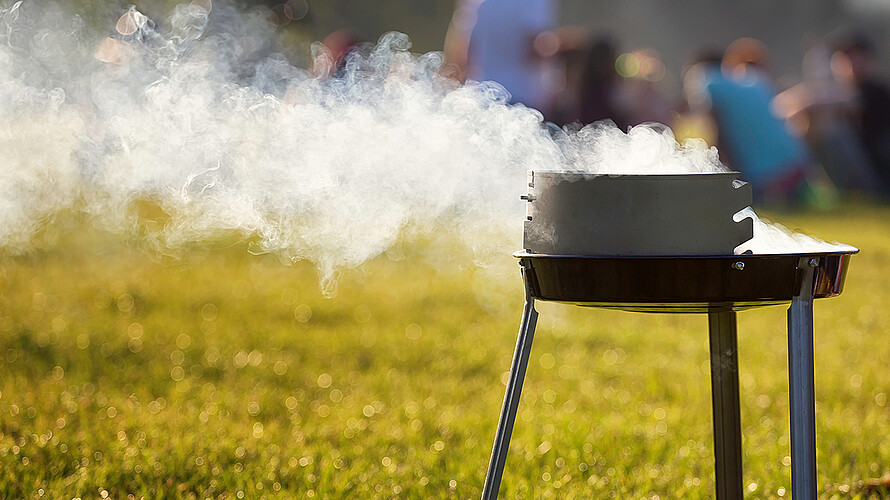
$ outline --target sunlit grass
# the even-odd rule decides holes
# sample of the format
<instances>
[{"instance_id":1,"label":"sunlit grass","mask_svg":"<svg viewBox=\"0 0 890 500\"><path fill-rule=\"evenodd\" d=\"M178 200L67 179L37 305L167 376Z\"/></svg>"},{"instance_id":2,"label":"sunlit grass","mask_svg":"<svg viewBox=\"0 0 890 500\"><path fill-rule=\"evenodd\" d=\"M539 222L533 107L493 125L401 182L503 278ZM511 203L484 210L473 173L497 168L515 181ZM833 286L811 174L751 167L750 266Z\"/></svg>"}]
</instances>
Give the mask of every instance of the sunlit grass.
<instances>
[{"instance_id":1,"label":"sunlit grass","mask_svg":"<svg viewBox=\"0 0 890 500\"><path fill-rule=\"evenodd\" d=\"M381 258L341 276L336 299L322 298L312 265L283 266L274 256L250 256L243 246L201 250L200 257L160 259L122 241L86 231L24 256L0 258L0 498L136 497L253 498L477 498L480 494L521 311L521 281L512 263L502 271L433 264L406 244L404 260ZM595 310L544 303L501 491L504 498L711 498L714 486L706 317L697 315L646 315ZM857 496L861 481L890 473L890 368L888 265L890 254L890 209L855 206L838 213L776 217L822 236L861 246L863 253L854 258L844 296L816 303L817 423L819 490L825 498ZM740 375L746 489L751 498L790 497L787 362L784 308L774 307L739 314Z\"/></svg>"}]
</instances>

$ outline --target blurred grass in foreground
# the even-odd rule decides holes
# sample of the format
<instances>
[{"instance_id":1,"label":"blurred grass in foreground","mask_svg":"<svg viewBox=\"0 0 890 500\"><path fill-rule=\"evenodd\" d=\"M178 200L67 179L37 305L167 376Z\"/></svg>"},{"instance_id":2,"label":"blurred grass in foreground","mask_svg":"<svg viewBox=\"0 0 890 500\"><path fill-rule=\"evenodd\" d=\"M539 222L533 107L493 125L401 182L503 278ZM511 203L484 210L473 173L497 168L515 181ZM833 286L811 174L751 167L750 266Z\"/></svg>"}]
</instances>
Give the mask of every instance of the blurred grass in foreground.
<instances>
[{"instance_id":1,"label":"blurred grass in foreground","mask_svg":"<svg viewBox=\"0 0 890 500\"><path fill-rule=\"evenodd\" d=\"M26 256L0 258L0 498L47 497L320 498L477 498L480 494L521 311L522 292L518 270L505 254L502 272L434 265L408 242L401 261L381 257L359 270L342 273L337 298L323 299L311 265L282 266L274 256L250 256L242 245L200 251L201 257L159 262L119 240L85 230ZM502 498L710 498L714 487L706 316L644 315L539 303L541 315L504 479ZM890 368L888 262L890 255L890 209L851 205L835 215L786 215L781 222L864 249L853 261L844 296L816 302L817 424L819 490L825 498L861 497L861 481L890 473ZM784 307L773 307L739 314L742 418L746 493L752 498L790 497L787 362ZM483 290L502 290L497 301Z\"/></svg>"}]
</instances>

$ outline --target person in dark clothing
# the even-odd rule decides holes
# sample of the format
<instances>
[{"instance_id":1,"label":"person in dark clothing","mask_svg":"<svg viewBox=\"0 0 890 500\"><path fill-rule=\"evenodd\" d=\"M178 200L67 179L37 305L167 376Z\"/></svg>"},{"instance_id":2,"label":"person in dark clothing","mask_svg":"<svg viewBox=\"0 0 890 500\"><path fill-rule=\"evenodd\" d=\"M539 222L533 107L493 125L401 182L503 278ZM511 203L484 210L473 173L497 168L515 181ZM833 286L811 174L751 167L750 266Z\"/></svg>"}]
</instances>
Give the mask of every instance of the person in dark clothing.
<instances>
[{"instance_id":1,"label":"person in dark clothing","mask_svg":"<svg viewBox=\"0 0 890 500\"><path fill-rule=\"evenodd\" d=\"M853 36L839 44L832 66L839 80L852 86L857 94L854 115L854 123L866 151L882 183L881 190L885 195L890 194L890 88L875 74L875 48L871 40L861 34Z\"/></svg>"},{"instance_id":2,"label":"person in dark clothing","mask_svg":"<svg viewBox=\"0 0 890 500\"><path fill-rule=\"evenodd\" d=\"M861 110L860 114L862 139L868 153L886 184L890 182L890 89L881 82L866 80L859 85L860 92Z\"/></svg>"},{"instance_id":3,"label":"person in dark clothing","mask_svg":"<svg viewBox=\"0 0 890 500\"><path fill-rule=\"evenodd\" d=\"M611 119L621 129L625 131L630 124L624 112L617 104L619 91L619 77L615 70L616 48L612 41L607 38L601 38L593 43L587 53L587 60L582 75L581 86L579 119L582 124L587 124L606 119Z\"/></svg>"}]
</instances>

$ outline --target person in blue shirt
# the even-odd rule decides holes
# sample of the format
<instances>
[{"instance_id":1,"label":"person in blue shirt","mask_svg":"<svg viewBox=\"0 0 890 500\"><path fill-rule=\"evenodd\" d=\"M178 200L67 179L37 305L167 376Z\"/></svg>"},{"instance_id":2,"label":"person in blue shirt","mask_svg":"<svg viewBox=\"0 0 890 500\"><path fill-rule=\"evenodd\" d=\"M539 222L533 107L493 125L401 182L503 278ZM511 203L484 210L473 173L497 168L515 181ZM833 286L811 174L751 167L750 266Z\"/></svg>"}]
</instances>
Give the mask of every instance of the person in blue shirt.
<instances>
[{"instance_id":1,"label":"person in blue shirt","mask_svg":"<svg viewBox=\"0 0 890 500\"><path fill-rule=\"evenodd\" d=\"M555 0L461 0L456 3L456 10L446 36L444 51L447 63L453 66L459 80L492 81L502 85L510 95L510 102L519 103L540 110L546 117L552 105L554 78L559 76L553 57L559 49L559 38L555 32L557 4Z\"/></svg>"},{"instance_id":2,"label":"person in blue shirt","mask_svg":"<svg viewBox=\"0 0 890 500\"><path fill-rule=\"evenodd\" d=\"M811 156L803 140L791 132L786 126L785 121L773 111L772 105L776 92L757 58L759 43L748 38L733 43L727 50L721 62L705 61L694 69L702 105L709 107L717 127L722 156L732 168L742 172L744 179L753 185L755 202L786 204L800 201L811 166Z\"/></svg>"}]
</instances>

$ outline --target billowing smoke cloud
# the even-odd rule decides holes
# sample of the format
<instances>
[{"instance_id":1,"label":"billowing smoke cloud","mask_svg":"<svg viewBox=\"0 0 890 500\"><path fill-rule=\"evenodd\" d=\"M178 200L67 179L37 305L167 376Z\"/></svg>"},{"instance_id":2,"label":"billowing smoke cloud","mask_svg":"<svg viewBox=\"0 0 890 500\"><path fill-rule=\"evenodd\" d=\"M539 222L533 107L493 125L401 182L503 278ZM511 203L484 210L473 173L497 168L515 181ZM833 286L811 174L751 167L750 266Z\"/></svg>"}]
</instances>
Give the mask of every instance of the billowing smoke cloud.
<instances>
[{"instance_id":1,"label":"billowing smoke cloud","mask_svg":"<svg viewBox=\"0 0 890 500\"><path fill-rule=\"evenodd\" d=\"M54 19L55 29L40 28L20 19L19 9L14 7L0 14L0 162L0 246L19 251L27 248L32 233L38 228L40 221L73 204L79 193L80 181L76 155L84 133L84 116L68 102L65 88L54 84L55 80L75 80L80 78L58 48L63 45L70 45L75 41L71 35L80 28L74 19L66 27Z\"/></svg>"},{"instance_id":2,"label":"billowing smoke cloud","mask_svg":"<svg viewBox=\"0 0 890 500\"><path fill-rule=\"evenodd\" d=\"M754 224L754 235L752 239L736 248L735 253L773 254L807 252L846 252L857 251L855 247L837 242L831 243L813 236L793 231L780 224L766 221L758 217L752 208L748 207L735 215L734 220L738 221L747 217L753 218Z\"/></svg>"},{"instance_id":3,"label":"billowing smoke cloud","mask_svg":"<svg viewBox=\"0 0 890 500\"><path fill-rule=\"evenodd\" d=\"M89 37L78 18L38 2L18 2L0 10L0 183L0 246L12 251L26 250L34 232L62 209L88 214L96 226L127 233L137 226L137 204L149 204L165 214L162 221L149 227L147 238L163 251L193 241L236 234L252 242L257 252L275 252L284 258L313 260L326 280L339 268L354 266L388 249L405 231L449 232L472 247L494 246L505 251L518 245L524 205L517 196L525 191L526 169L556 169L616 173L700 172L722 169L715 151L698 142L679 146L667 128L639 126L627 134L603 123L552 137L536 111L506 104L509 97L498 85L482 83L459 84L440 75L441 54L412 55L406 35L385 34L377 45L352 53L338 77L315 76L268 51L272 28L261 12L243 12L206 0L178 6L163 28L134 9L123 14L110 36ZM322 47L316 46L314 66L319 75L332 63Z\"/></svg>"},{"instance_id":4,"label":"billowing smoke cloud","mask_svg":"<svg viewBox=\"0 0 890 500\"><path fill-rule=\"evenodd\" d=\"M176 8L167 33L135 10L121 16L115 37L88 39L77 22L32 3L20 2L0 12L0 108L5 115L0 166L0 245L17 250L25 249L31 234L42 221L63 208L87 211L101 227L128 232L135 226L133 203L155 204L170 218L148 235L164 248L235 232L254 241L257 251L272 251L290 259L311 259L327 277L340 266L354 266L387 249L406 227L446 227L474 242L485 240L478 229L521 212L525 169L561 163L560 150L540 126L541 116L533 110L505 105L508 96L496 86L481 84L462 86L438 75L441 54L413 55L406 35L390 34L350 59L341 78L316 77L275 55L248 64L255 56L256 39L271 36L265 18L214 4L212 15L238 16L208 29L208 10L194 3ZM330 64L319 48L315 66Z\"/></svg>"},{"instance_id":5,"label":"billowing smoke cloud","mask_svg":"<svg viewBox=\"0 0 890 500\"><path fill-rule=\"evenodd\" d=\"M631 128L626 134L610 122L599 122L588 126L574 133L563 136L560 141L567 156L566 170L608 174L642 174L647 175L726 172L730 171L719 161L717 149L709 146L702 139L690 139L679 145L671 130L664 125L652 123Z\"/></svg>"}]
</instances>

